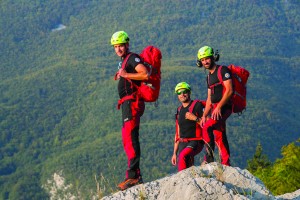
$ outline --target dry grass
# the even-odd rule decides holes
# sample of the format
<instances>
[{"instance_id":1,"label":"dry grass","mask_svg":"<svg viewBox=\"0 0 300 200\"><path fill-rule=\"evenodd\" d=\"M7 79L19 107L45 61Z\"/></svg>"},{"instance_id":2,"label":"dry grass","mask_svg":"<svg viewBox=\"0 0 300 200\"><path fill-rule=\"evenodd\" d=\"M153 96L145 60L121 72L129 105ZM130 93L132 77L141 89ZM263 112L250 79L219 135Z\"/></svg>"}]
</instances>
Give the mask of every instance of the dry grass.
<instances>
[{"instance_id":1,"label":"dry grass","mask_svg":"<svg viewBox=\"0 0 300 200\"><path fill-rule=\"evenodd\" d=\"M96 189L98 199L100 199L109 194L114 193L118 191L117 189L112 187L112 185L117 185L117 179L114 175L110 180L104 177L102 173L101 172L99 177L97 177L97 175L95 175Z\"/></svg>"}]
</instances>

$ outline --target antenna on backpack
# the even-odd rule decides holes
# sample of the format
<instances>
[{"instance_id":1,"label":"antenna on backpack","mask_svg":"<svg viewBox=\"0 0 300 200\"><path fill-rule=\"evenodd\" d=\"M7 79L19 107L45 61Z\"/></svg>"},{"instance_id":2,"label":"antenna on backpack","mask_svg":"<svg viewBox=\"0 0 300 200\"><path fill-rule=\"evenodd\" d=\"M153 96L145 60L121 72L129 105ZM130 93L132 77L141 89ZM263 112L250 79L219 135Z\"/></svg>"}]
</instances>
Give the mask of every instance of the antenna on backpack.
<instances>
[{"instance_id":1,"label":"antenna on backpack","mask_svg":"<svg viewBox=\"0 0 300 200\"><path fill-rule=\"evenodd\" d=\"M217 49L214 55L214 58L215 62L219 61L220 55L218 50Z\"/></svg>"}]
</instances>

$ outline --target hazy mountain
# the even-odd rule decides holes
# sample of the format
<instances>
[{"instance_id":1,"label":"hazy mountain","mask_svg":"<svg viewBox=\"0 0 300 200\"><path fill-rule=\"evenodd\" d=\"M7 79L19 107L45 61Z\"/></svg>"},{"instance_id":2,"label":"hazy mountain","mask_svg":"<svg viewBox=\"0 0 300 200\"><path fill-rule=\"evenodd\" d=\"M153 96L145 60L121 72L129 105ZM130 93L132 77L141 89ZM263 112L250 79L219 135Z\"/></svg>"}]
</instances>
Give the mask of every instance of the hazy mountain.
<instances>
[{"instance_id":1,"label":"hazy mountain","mask_svg":"<svg viewBox=\"0 0 300 200\"><path fill-rule=\"evenodd\" d=\"M113 1L79 0L67 1L57 0L46 2L20 0L16 2L1 0L0 5L0 93L0 199L45 199L48 195L40 188L55 172L61 172L69 183L76 185L75 191L90 197L95 190L95 175L105 174L111 185L123 180L126 164L126 159L122 148L120 135L121 117L116 105L118 99L117 84L113 79L119 61L110 45L110 37L115 31L124 30L129 34L131 49L139 53L146 45L151 44L159 47L163 53L162 84L158 109L152 104L148 104L142 120L140 135L142 150L141 167L145 181L151 181L177 170L170 163L173 145L174 116L178 103L173 91L176 84L181 81L188 81L193 87L192 98L206 99L205 72L195 66L197 50L204 45L209 45L219 50L221 57L219 63L226 65L233 63L244 66L251 72L248 84L248 109L242 116L235 115L230 118L227 126L233 166L246 167L246 162L253 154L258 141L263 145L264 151L273 161L280 156L281 147L299 138L300 126L298 122L300 110L297 102L299 98L299 69L298 65L300 52L299 44L300 28L299 2L290 0L280 1L226 1L194 0L185 2L179 1Z\"/></svg>"}]
</instances>

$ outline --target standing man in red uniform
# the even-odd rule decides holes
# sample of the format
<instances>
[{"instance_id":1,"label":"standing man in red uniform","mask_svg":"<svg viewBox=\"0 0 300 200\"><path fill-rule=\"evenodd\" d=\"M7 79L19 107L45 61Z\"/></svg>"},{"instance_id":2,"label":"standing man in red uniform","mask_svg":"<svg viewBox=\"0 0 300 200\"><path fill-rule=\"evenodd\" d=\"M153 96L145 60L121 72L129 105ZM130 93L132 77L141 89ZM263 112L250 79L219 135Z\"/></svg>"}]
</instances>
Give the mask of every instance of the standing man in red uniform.
<instances>
[{"instance_id":1,"label":"standing man in red uniform","mask_svg":"<svg viewBox=\"0 0 300 200\"><path fill-rule=\"evenodd\" d=\"M136 97L135 93L137 88L133 86L133 83L139 86L141 83L141 81L148 80L148 73L146 68L140 58L138 54L131 53L129 49L129 38L127 33L123 31L118 31L112 35L111 40L111 45L113 45L116 55L120 57L122 61L128 56L129 56L124 69L120 68L117 74L117 78L119 79L118 87L118 91L120 99L118 102L122 109L122 139L124 150L127 156L128 161L125 180L118 185L119 190L124 190L135 185L139 184L143 182L140 170L140 152L139 133L140 117L143 115L145 107L144 101L141 99Z\"/></svg>"},{"instance_id":2,"label":"standing man in red uniform","mask_svg":"<svg viewBox=\"0 0 300 200\"><path fill-rule=\"evenodd\" d=\"M198 58L197 62L199 67L203 66L210 72L207 76L207 82L208 90L206 104L204 112L202 117L200 123L203 128L203 135L204 139L211 149L214 150L215 147L214 140L218 147L221 158L221 164L230 166L230 153L229 146L226 134L226 122L227 118L231 115L232 111L231 98L233 94L233 89L231 73L229 69L225 66L222 66L221 70L221 74L223 81L219 80L218 75L218 70L220 66L215 63L216 61L214 56L214 52L212 48L208 46L205 46L199 49L197 57ZM205 155L207 160L211 159L211 155ZM206 119L209 114L211 114L210 118Z\"/></svg>"}]
</instances>

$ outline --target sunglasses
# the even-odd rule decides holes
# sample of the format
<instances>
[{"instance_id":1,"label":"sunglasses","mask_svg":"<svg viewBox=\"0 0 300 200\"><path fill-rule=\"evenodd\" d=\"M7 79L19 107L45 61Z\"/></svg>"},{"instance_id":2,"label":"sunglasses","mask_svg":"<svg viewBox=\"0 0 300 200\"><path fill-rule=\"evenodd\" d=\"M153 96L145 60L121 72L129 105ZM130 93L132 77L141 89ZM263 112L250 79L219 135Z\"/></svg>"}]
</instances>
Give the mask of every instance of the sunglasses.
<instances>
[{"instance_id":1,"label":"sunglasses","mask_svg":"<svg viewBox=\"0 0 300 200\"><path fill-rule=\"evenodd\" d=\"M183 90L175 92L177 93L177 95L185 94L189 93L189 90Z\"/></svg>"}]
</instances>

